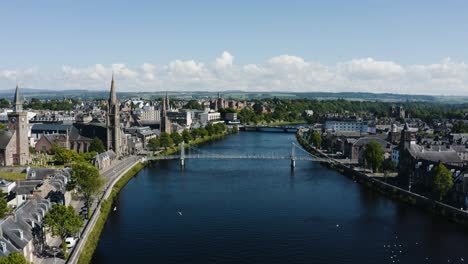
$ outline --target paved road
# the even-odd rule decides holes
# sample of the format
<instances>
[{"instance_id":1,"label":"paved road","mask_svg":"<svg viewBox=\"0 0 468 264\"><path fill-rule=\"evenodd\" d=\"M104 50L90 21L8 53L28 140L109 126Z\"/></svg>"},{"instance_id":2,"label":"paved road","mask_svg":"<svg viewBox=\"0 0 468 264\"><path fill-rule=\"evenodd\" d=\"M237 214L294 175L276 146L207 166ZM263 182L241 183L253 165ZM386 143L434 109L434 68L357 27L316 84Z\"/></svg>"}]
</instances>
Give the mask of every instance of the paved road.
<instances>
[{"instance_id":1,"label":"paved road","mask_svg":"<svg viewBox=\"0 0 468 264\"><path fill-rule=\"evenodd\" d=\"M101 193L98 197L100 197L92 204L91 212L95 211L98 204L104 196L115 179L132 166L136 161L140 159L139 157L135 156L129 156L117 161L113 163L111 167L107 169L100 172L101 177L105 178L105 184L103 189ZM36 263L47 264L54 264L65 263L64 259L56 258L48 258L36 259ZM84 234L86 227L88 227L88 220L85 220L84 227L80 232L81 235ZM78 260L75 256L74 261ZM80 200L80 206L82 203ZM81 247L82 245L85 243L81 243Z\"/></svg>"}]
</instances>

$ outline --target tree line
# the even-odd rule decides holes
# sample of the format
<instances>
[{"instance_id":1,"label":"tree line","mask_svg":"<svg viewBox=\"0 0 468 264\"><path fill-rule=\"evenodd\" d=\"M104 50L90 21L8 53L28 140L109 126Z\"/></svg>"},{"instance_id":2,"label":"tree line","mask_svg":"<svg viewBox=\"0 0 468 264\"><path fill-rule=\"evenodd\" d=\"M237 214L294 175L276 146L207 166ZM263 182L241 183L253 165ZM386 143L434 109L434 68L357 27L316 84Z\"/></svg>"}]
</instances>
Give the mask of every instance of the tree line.
<instances>
[{"instance_id":1,"label":"tree line","mask_svg":"<svg viewBox=\"0 0 468 264\"><path fill-rule=\"evenodd\" d=\"M156 151L162 148L166 149L174 146L177 146L184 141L185 143L189 143L189 142L198 138L203 138L214 135L221 134L227 131L227 127L224 123L220 123L214 124L209 123L206 127L192 129L190 130L186 129L181 132L183 133L174 132L170 134L165 132L161 132L159 138L152 138L148 140L148 148L152 151Z\"/></svg>"}]
</instances>

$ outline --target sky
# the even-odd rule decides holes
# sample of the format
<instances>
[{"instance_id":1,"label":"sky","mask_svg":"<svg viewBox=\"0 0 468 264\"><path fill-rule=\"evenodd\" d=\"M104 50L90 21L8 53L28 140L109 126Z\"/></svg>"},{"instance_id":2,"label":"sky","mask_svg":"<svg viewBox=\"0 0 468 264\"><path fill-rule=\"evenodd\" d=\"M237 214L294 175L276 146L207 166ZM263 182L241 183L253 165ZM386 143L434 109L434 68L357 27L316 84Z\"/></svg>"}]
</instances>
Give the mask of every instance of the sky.
<instances>
[{"instance_id":1,"label":"sky","mask_svg":"<svg viewBox=\"0 0 468 264\"><path fill-rule=\"evenodd\" d=\"M329 0L325 1L303 0L172 0L168 1L46 0L0 0L0 89L12 89L17 83L22 87L45 89L78 89L101 90L108 89L112 72L115 74L117 89L121 91L188 91L192 90L219 91L225 90L307 92L318 91L341 92L360 92L449 95L468 95L468 1L462 0L352 0Z\"/></svg>"}]
</instances>

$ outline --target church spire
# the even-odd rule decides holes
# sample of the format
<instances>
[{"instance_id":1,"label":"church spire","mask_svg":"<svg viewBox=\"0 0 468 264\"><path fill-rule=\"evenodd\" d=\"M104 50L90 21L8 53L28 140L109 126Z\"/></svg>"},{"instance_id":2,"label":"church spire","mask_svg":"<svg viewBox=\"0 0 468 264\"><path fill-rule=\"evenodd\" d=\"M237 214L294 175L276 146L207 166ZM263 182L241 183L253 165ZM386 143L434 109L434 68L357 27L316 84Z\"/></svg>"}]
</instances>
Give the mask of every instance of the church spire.
<instances>
[{"instance_id":1,"label":"church spire","mask_svg":"<svg viewBox=\"0 0 468 264\"><path fill-rule=\"evenodd\" d=\"M111 104L115 104L117 103L117 99L116 92L114 84L114 73L112 73L111 87L110 91L109 102Z\"/></svg>"},{"instance_id":2,"label":"church spire","mask_svg":"<svg viewBox=\"0 0 468 264\"><path fill-rule=\"evenodd\" d=\"M14 98L13 108L14 112L21 112L22 110L22 102L20 98L19 90L19 86L17 84L16 87Z\"/></svg>"},{"instance_id":3,"label":"church spire","mask_svg":"<svg viewBox=\"0 0 468 264\"><path fill-rule=\"evenodd\" d=\"M170 104L169 98L168 96L168 92L166 91L165 99L166 107L165 105L166 109L166 110L170 110L171 109Z\"/></svg>"}]
</instances>

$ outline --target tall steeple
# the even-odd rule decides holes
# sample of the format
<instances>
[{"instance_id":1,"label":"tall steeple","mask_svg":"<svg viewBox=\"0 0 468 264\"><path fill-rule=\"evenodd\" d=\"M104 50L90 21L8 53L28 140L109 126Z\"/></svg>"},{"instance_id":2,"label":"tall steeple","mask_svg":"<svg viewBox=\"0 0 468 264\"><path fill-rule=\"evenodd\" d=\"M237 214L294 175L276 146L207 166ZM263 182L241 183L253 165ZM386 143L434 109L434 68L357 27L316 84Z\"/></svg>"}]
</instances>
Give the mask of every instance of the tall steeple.
<instances>
[{"instance_id":1,"label":"tall steeple","mask_svg":"<svg viewBox=\"0 0 468 264\"><path fill-rule=\"evenodd\" d=\"M169 99L167 93L166 91L166 94L164 98L163 97L162 108L160 112L161 116L160 121L160 131L162 132L171 133L171 125L170 120L167 115L167 110L170 108L169 103Z\"/></svg>"},{"instance_id":2,"label":"tall steeple","mask_svg":"<svg viewBox=\"0 0 468 264\"><path fill-rule=\"evenodd\" d=\"M16 112L22 112L23 108L22 106L23 104L21 98L20 100L19 87L20 86L16 85L15 96L14 94L13 111Z\"/></svg>"},{"instance_id":3,"label":"tall steeple","mask_svg":"<svg viewBox=\"0 0 468 264\"><path fill-rule=\"evenodd\" d=\"M166 103L167 105L166 110L169 110L167 111L171 110L171 104L169 102L169 96L167 95L167 91L166 93Z\"/></svg>"},{"instance_id":4,"label":"tall steeple","mask_svg":"<svg viewBox=\"0 0 468 264\"><path fill-rule=\"evenodd\" d=\"M117 103L117 99L116 92L114 84L114 73L112 73L111 87L110 92L109 100L109 104L115 104Z\"/></svg>"},{"instance_id":5,"label":"tall steeple","mask_svg":"<svg viewBox=\"0 0 468 264\"><path fill-rule=\"evenodd\" d=\"M116 153L117 157L121 157L121 138L120 117L119 110L120 106L116 96L116 92L114 84L114 74L112 74L112 77L110 93L108 101L107 112L106 124L107 128L107 149L112 150Z\"/></svg>"}]
</instances>

